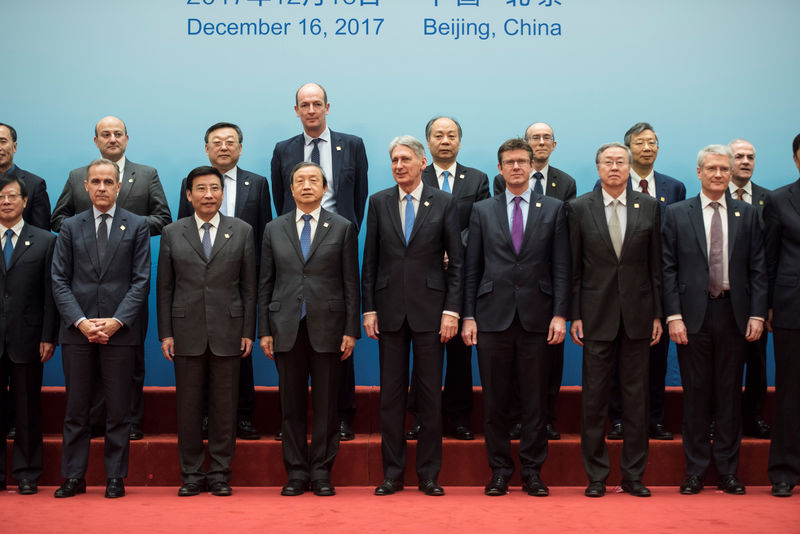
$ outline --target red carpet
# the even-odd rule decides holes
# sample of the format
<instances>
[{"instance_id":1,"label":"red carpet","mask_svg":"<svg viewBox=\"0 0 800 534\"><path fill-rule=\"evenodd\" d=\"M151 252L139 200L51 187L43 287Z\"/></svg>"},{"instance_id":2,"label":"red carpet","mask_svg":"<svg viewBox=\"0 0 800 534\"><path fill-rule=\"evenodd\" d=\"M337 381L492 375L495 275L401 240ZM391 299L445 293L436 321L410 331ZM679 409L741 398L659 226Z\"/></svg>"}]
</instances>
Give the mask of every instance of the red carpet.
<instances>
[{"instance_id":1,"label":"red carpet","mask_svg":"<svg viewBox=\"0 0 800 534\"><path fill-rule=\"evenodd\" d=\"M313 529L326 532L499 532L700 532L704 533L773 532L794 533L800 531L800 494L786 500L770 497L768 488L751 486L746 496L731 496L709 488L696 496L681 496L675 488L656 487L650 500L612 492L599 500L583 497L583 487L556 487L548 498L529 497L516 488L507 497L485 497L479 487L446 487L447 495L441 498L426 497L412 487L390 497L373 497L371 487L340 487L336 497L320 498L309 494L298 497L280 497L278 487L234 487L234 496L227 498L214 497L207 494L189 498L177 498L175 487L128 487L128 496L117 500L103 499L103 487L90 487L87 494L68 499L57 500L52 497L53 487L43 487L37 496L18 496L10 492L0 492L0 519L4 532L114 533L203 532L309 532Z\"/></svg>"}]
</instances>

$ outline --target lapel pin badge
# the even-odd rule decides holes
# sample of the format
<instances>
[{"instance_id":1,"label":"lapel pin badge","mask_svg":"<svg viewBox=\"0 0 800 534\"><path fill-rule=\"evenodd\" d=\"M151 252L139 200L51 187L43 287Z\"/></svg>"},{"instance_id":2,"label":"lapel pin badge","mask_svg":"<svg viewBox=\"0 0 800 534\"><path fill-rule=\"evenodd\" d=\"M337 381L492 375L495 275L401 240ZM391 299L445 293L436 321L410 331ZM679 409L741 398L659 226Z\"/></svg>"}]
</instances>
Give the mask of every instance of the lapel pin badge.
<instances>
[{"instance_id":1,"label":"lapel pin badge","mask_svg":"<svg viewBox=\"0 0 800 534\"><path fill-rule=\"evenodd\" d=\"M543 205L539 202L536 202L535 206L538 208L539 208Z\"/></svg>"},{"instance_id":2,"label":"lapel pin badge","mask_svg":"<svg viewBox=\"0 0 800 534\"><path fill-rule=\"evenodd\" d=\"M131 183L133 183L134 179L133 181L133 178L129 178L128 182Z\"/></svg>"},{"instance_id":3,"label":"lapel pin badge","mask_svg":"<svg viewBox=\"0 0 800 534\"><path fill-rule=\"evenodd\" d=\"M556 187L556 183L554 182L552 182L551 185L551 187Z\"/></svg>"},{"instance_id":4,"label":"lapel pin badge","mask_svg":"<svg viewBox=\"0 0 800 534\"><path fill-rule=\"evenodd\" d=\"M30 241L26 241L24 242L25 246L30 246Z\"/></svg>"},{"instance_id":5,"label":"lapel pin badge","mask_svg":"<svg viewBox=\"0 0 800 534\"><path fill-rule=\"evenodd\" d=\"M337 151L341 151L341 146L338 146L337 144L336 149Z\"/></svg>"},{"instance_id":6,"label":"lapel pin badge","mask_svg":"<svg viewBox=\"0 0 800 534\"><path fill-rule=\"evenodd\" d=\"M736 217L740 217L740 213L739 211L735 211L734 214Z\"/></svg>"},{"instance_id":7,"label":"lapel pin badge","mask_svg":"<svg viewBox=\"0 0 800 534\"><path fill-rule=\"evenodd\" d=\"M459 177L460 179L464 179L465 178L464 174L460 174Z\"/></svg>"},{"instance_id":8,"label":"lapel pin badge","mask_svg":"<svg viewBox=\"0 0 800 534\"><path fill-rule=\"evenodd\" d=\"M639 208L639 204L638 203L634 203L634 208L638 208L637 209Z\"/></svg>"},{"instance_id":9,"label":"lapel pin badge","mask_svg":"<svg viewBox=\"0 0 800 534\"><path fill-rule=\"evenodd\" d=\"M329 225L328 221L327 223L326 221L324 224L323 222L323 227L327 228Z\"/></svg>"},{"instance_id":10,"label":"lapel pin badge","mask_svg":"<svg viewBox=\"0 0 800 534\"><path fill-rule=\"evenodd\" d=\"M762 205L764 205L764 201L763 200L759 200L759 204Z\"/></svg>"},{"instance_id":11,"label":"lapel pin badge","mask_svg":"<svg viewBox=\"0 0 800 534\"><path fill-rule=\"evenodd\" d=\"M231 238L230 237L230 234L226 233L225 235L224 233L224 237L227 239Z\"/></svg>"},{"instance_id":12,"label":"lapel pin badge","mask_svg":"<svg viewBox=\"0 0 800 534\"><path fill-rule=\"evenodd\" d=\"M425 207L428 207L430 205L428 201L425 201L424 204Z\"/></svg>"},{"instance_id":13,"label":"lapel pin badge","mask_svg":"<svg viewBox=\"0 0 800 534\"><path fill-rule=\"evenodd\" d=\"M244 184L245 186L249 186L249 182L247 181L245 181Z\"/></svg>"},{"instance_id":14,"label":"lapel pin badge","mask_svg":"<svg viewBox=\"0 0 800 534\"><path fill-rule=\"evenodd\" d=\"M660 201L663 202L665 202L665 197L661 196L663 197L660 197Z\"/></svg>"},{"instance_id":15,"label":"lapel pin badge","mask_svg":"<svg viewBox=\"0 0 800 534\"><path fill-rule=\"evenodd\" d=\"M123 225L121 225L120 228L120 230L124 231L127 228Z\"/></svg>"}]
</instances>

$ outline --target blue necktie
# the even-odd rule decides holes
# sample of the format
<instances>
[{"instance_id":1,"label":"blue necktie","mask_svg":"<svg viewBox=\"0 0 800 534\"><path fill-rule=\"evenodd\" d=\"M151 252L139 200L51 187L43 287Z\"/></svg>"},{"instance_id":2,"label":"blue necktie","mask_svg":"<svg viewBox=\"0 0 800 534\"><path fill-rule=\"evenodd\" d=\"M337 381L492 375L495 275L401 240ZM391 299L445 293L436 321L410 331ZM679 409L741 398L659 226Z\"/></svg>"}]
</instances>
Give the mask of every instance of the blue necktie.
<instances>
[{"instance_id":1,"label":"blue necktie","mask_svg":"<svg viewBox=\"0 0 800 534\"><path fill-rule=\"evenodd\" d=\"M319 143L321 139L317 138L312 140L313 146L311 153L311 162L315 163L320 166L320 158Z\"/></svg>"},{"instance_id":2,"label":"blue necktie","mask_svg":"<svg viewBox=\"0 0 800 534\"><path fill-rule=\"evenodd\" d=\"M449 171L444 170L442 174L443 176L443 181L441 190L448 193L451 193L451 189L449 183L449 175L450 175Z\"/></svg>"},{"instance_id":3,"label":"blue necktie","mask_svg":"<svg viewBox=\"0 0 800 534\"><path fill-rule=\"evenodd\" d=\"M544 177L543 177L542 173L537 171L533 176L534 176L534 189L533 189L535 193L542 194L544 193L541 181Z\"/></svg>"},{"instance_id":4,"label":"blue necktie","mask_svg":"<svg viewBox=\"0 0 800 534\"><path fill-rule=\"evenodd\" d=\"M205 256L207 260L210 260L212 248L212 245L210 233L211 223L207 222L202 225L204 232L202 240L202 244Z\"/></svg>"},{"instance_id":5,"label":"blue necktie","mask_svg":"<svg viewBox=\"0 0 800 534\"><path fill-rule=\"evenodd\" d=\"M406 200L405 213L405 225L404 232L406 243L408 244L413 228L415 220L415 215L413 203L413 198L411 194L408 194L404 196Z\"/></svg>"},{"instance_id":6,"label":"blue necktie","mask_svg":"<svg viewBox=\"0 0 800 534\"><path fill-rule=\"evenodd\" d=\"M301 250L305 261L308 257L311 244L311 234L310 219L313 217L309 214L303 214L302 218L304 221L304 225L301 231L300 238ZM304 298L301 305L301 312L300 319L303 319L306 315L306 303Z\"/></svg>"},{"instance_id":7,"label":"blue necktie","mask_svg":"<svg viewBox=\"0 0 800 534\"><path fill-rule=\"evenodd\" d=\"M14 232L11 228L6 231L6 239L5 244L3 248L3 251L5 262L6 269L7 267L8 269L10 262L13 252L13 248L12 237L14 236Z\"/></svg>"}]
</instances>

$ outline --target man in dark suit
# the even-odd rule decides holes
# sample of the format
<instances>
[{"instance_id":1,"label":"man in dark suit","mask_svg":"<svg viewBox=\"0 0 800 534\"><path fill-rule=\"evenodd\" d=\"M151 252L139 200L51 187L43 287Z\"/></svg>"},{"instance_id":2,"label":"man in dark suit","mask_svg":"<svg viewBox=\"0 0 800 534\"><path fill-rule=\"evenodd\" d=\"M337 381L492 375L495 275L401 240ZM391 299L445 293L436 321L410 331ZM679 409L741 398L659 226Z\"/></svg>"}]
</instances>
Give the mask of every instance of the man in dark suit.
<instances>
[{"instance_id":1,"label":"man in dark suit","mask_svg":"<svg viewBox=\"0 0 800 534\"><path fill-rule=\"evenodd\" d=\"M741 430L741 396L742 370L748 343L757 340L761 335L767 312L767 279L761 231L756 211L752 206L731 198L727 193L733 165L733 156L728 146L711 145L699 151L697 173L702 185L699 196L669 206L666 211L663 236L664 306L670 337L677 345L684 395L683 446L686 458L686 478L680 488L681 494L696 494L702 489L704 476L712 457L720 476L719 489L731 494L745 494L745 487L736 477ZM709 426L713 418L715 422L713 445L709 442Z\"/></svg>"},{"instance_id":2,"label":"man in dark suit","mask_svg":"<svg viewBox=\"0 0 800 534\"><path fill-rule=\"evenodd\" d=\"M576 182L571 176L549 164L549 159L557 144L552 127L545 123L533 123L526 129L524 137L533 150L534 156L530 179L530 187L532 191L566 202L576 197ZM551 363L548 373L547 412L547 424L546 429L549 440L560 440L560 433L555 429L556 403L562 380L564 349L563 342L545 347L551 353L549 358ZM521 423L519 423L519 400L516 396L517 387L512 387L511 408L512 417L516 422L510 433L512 439L520 439ZM505 181L501 173L494 178L494 195L501 194L505 189Z\"/></svg>"},{"instance_id":3,"label":"man in dark suit","mask_svg":"<svg viewBox=\"0 0 800 534\"><path fill-rule=\"evenodd\" d=\"M99 366L106 411L104 460L107 479L106 498L122 497L125 493L123 479L127 475L129 446L131 381L134 370L135 346L143 344L142 307L146 306L150 277L150 260L149 233L147 220L116 205L116 198L121 186L118 166L108 159L97 159L87 167L85 186L92 203L91 208L63 221L56 244L52 265L53 295L61 317L60 336L67 397L62 450L62 474L66 480L55 493L55 497L70 497L86 491L84 475L88 463L90 432L90 404Z\"/></svg>"},{"instance_id":4,"label":"man in dark suit","mask_svg":"<svg viewBox=\"0 0 800 534\"><path fill-rule=\"evenodd\" d=\"M178 446L183 484L178 493L179 497L196 495L206 487L215 496L228 496L233 493L229 484L236 437L236 420L240 359L250 355L256 324L256 299L257 283L252 227L238 218L219 214L219 209L224 200L223 174L214 167L202 166L192 170L185 180L187 197L194 209L193 215L182 218L163 229L157 269L157 301L158 327L163 356L175 364L178 430ZM208 472L203 467L205 455L202 436L203 403L206 382L208 386L208 447L210 460Z\"/></svg>"},{"instance_id":5,"label":"man in dark suit","mask_svg":"<svg viewBox=\"0 0 800 534\"><path fill-rule=\"evenodd\" d=\"M242 130L235 123L219 122L208 128L205 134L205 149L212 167L216 169L223 175L225 192L219 212L223 215L235 217L247 223L253 228L254 248L256 256L256 268L258 273L261 243L265 225L272 219L269 187L266 178L238 167L238 161L241 155L243 138ZM255 405L255 388L252 355L248 354L240 360L239 390L236 434L240 439L257 440L260 436L257 429L252 422L252 416ZM178 218L190 217L194 212L194 208L186 192L188 187L184 178L181 187Z\"/></svg>"},{"instance_id":6,"label":"man in dark suit","mask_svg":"<svg viewBox=\"0 0 800 534\"><path fill-rule=\"evenodd\" d=\"M58 318L53 299L50 272L55 236L24 221L23 215L28 197L26 182L15 175L1 175L0 180L0 237L2 241L3 259L0 263L0 292L5 296L0 305L0 489L6 489L6 439L7 429L4 423L9 403L5 385L10 382L17 412L17 431L14 449L12 473L17 482L19 495L35 494L38 490L38 479L41 474L43 449L40 392L42 381L43 364L53 355L57 336Z\"/></svg>"},{"instance_id":7,"label":"man in dark suit","mask_svg":"<svg viewBox=\"0 0 800 534\"><path fill-rule=\"evenodd\" d=\"M291 186L297 209L276 219L266 227L263 241L259 296L259 333L262 349L269 358L275 360L279 370L279 389L282 411L283 456L289 482L281 490L281 495L294 496L303 494L309 483L317 496L330 496L336 493L330 481L330 473L339 445L339 422L337 404L341 362L351 356L356 338L360 335L358 245L356 227L347 220L322 208L320 203L327 188L327 180L321 167L313 163L303 162L296 165ZM313 412L313 431L310 450L307 445L307 402L310 375Z\"/></svg>"},{"instance_id":8,"label":"man in dark suit","mask_svg":"<svg viewBox=\"0 0 800 534\"><path fill-rule=\"evenodd\" d=\"M460 146L462 131L460 124L450 117L435 117L426 124L426 139L433 161L422 173L422 182L426 185L451 193L456 201L463 246L467 243L470 214L474 203L490 197L488 178L486 174L476 169L464 166L456 161ZM474 440L474 435L469 426L472 409L472 348L466 346L460 335L456 335L446 345L446 363L445 382L442 400L444 431L460 440ZM412 372L409 412L416 413L416 387ZM408 439L416 439L421 428L416 420L406 435Z\"/></svg>"},{"instance_id":9,"label":"man in dark suit","mask_svg":"<svg viewBox=\"0 0 800 534\"><path fill-rule=\"evenodd\" d=\"M659 202L662 223L666 206L685 199L686 191L684 184L676 179L661 173L654 171L654 164L658 154L659 146L658 138L652 126L646 122L635 123L625 134L624 143L631 151L633 157L628 185L629 189L651 196ZM650 438L660 440L673 440L673 435L663 427L664 415L664 398L669 342L669 336L662 334L660 342L650 348L649 391L650 419ZM615 365L612 375L612 384L609 414L612 426L607 435L608 439L623 439L622 410L618 366ZM600 187L599 181L595 188Z\"/></svg>"},{"instance_id":10,"label":"man in dark suit","mask_svg":"<svg viewBox=\"0 0 800 534\"><path fill-rule=\"evenodd\" d=\"M509 431L512 423L508 413L509 389L512 382L518 384L522 408L522 430L519 450L523 491L534 496L546 496L550 492L539 476L547 451L547 380L550 363L546 347L564 342L570 295L570 244L565 210L562 202L529 190L529 177L534 153L523 139L512 139L502 144L498 152L498 167L506 181L505 193L475 205L471 219L465 264L463 340L468 346L477 345L484 397L486 448L493 477L484 490L488 496L506 495L514 466L510 449Z\"/></svg>"},{"instance_id":11,"label":"man in dark suit","mask_svg":"<svg viewBox=\"0 0 800 534\"><path fill-rule=\"evenodd\" d=\"M648 195L626 189L632 155L627 147L619 143L606 143L597 150L596 161L602 187L568 203L570 234L572 249L572 323L570 331L572 340L583 348L581 431L581 447L584 464L590 483L585 492L588 497L603 497L609 470L609 459L604 434L609 398L609 378L614 362L618 362L621 382L625 433L621 458L622 490L636 496L649 497L651 492L641 482L648 456L648 348L658 343L661 335L662 302L660 217L658 203Z\"/></svg>"},{"instance_id":12,"label":"man in dark suit","mask_svg":"<svg viewBox=\"0 0 800 534\"><path fill-rule=\"evenodd\" d=\"M8 124L0 123L0 175L5 174L12 175L20 178L25 184L28 196L22 215L23 220L29 224L45 230L50 230L50 202L46 187L46 182L40 177L22 169L15 165L14 158L17 148L17 131Z\"/></svg>"},{"instance_id":13,"label":"man in dark suit","mask_svg":"<svg viewBox=\"0 0 800 534\"><path fill-rule=\"evenodd\" d=\"M770 324L773 334L776 368L775 417L767 472L772 485L772 494L777 497L788 497L792 495L792 489L800 480L800 427L797 423L797 415L800 408L800 360L797 356L797 348L800 344L800 286L798 282L800 270L800 180L769 193L764 212L766 235L765 253L769 280L769 292ZM800 133L794 138L792 148L794 161L800 173Z\"/></svg>"},{"instance_id":14,"label":"man in dark suit","mask_svg":"<svg viewBox=\"0 0 800 534\"><path fill-rule=\"evenodd\" d=\"M358 234L363 219L368 193L368 164L364 143L360 137L333 131L328 128L326 117L330 109L326 91L317 83L306 83L297 90L294 109L303 126L303 133L280 142L275 145L271 162L271 179L277 215L283 215L295 209L295 202L291 190L291 171L298 162L308 161L320 164L328 180L328 188L323 197L322 206L328 211L344 217L353 223ZM340 423L340 438L345 441L354 439L352 424L355 412L354 356L343 361L338 404Z\"/></svg>"},{"instance_id":15,"label":"man in dark suit","mask_svg":"<svg viewBox=\"0 0 800 534\"><path fill-rule=\"evenodd\" d=\"M135 163L127 159L125 154L129 138L124 122L117 117L106 116L96 124L94 142L102 157L116 163L120 171L121 183L116 203L119 207L147 219L151 236L160 235L162 227L171 222L171 215L158 174L155 168ZM54 231L59 232L62 224L65 219L90 208L92 204L84 186L87 170L85 166L71 170L68 179L52 213L51 224ZM130 422L131 427L130 438L136 440L143 439L142 424L144 411L143 398L143 388L145 377L145 365L144 342L148 321L148 305L142 307L142 316L138 323L142 329L142 344L136 347L136 356L132 386ZM99 388L93 392L92 407L90 419L93 435L100 435L105 424L102 392Z\"/></svg>"},{"instance_id":16,"label":"man in dark suit","mask_svg":"<svg viewBox=\"0 0 800 534\"><path fill-rule=\"evenodd\" d=\"M742 399L742 434L762 439L770 439L770 427L763 418L762 414L767 388L766 360L768 335L766 331L759 339L747 345L745 380L745 387ZM756 208L760 225L764 227L764 211L768 190L752 182L755 160L755 150L752 144L743 139L735 139L728 144L733 153L734 159L732 179L729 185L730 195L734 198L752 205Z\"/></svg>"},{"instance_id":17,"label":"man in dark suit","mask_svg":"<svg viewBox=\"0 0 800 534\"><path fill-rule=\"evenodd\" d=\"M417 386L418 414L421 426L416 451L416 468L420 491L432 496L444 495L444 491L437 481L441 465L442 443L441 387L442 381L443 345L457 333L462 299L462 248L458 223L457 204L453 196L422 183L421 174L426 165L425 150L422 144L410 135L394 138L389 147L393 177L398 185L372 195L369 205L362 274L363 324L367 336L379 341L380 375L380 410L384 480L375 490L376 495L388 495L402 489L406 458L406 442L404 438L404 417L407 405L409 345L413 343L415 377ZM443 262L447 253L448 263Z\"/></svg>"}]
</instances>

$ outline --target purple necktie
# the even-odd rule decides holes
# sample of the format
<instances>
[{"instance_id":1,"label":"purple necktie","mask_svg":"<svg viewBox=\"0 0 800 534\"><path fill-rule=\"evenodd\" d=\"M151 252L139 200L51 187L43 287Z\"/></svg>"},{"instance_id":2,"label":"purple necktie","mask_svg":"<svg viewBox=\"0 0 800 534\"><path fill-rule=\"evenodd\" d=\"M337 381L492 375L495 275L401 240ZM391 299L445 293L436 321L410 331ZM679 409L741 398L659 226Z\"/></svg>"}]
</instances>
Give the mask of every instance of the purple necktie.
<instances>
[{"instance_id":1,"label":"purple necktie","mask_svg":"<svg viewBox=\"0 0 800 534\"><path fill-rule=\"evenodd\" d=\"M511 231L512 243L517 253L519 253L523 238L523 216L520 204L523 197L516 196L514 199L514 206L512 214L512 224Z\"/></svg>"},{"instance_id":2,"label":"purple necktie","mask_svg":"<svg viewBox=\"0 0 800 534\"><path fill-rule=\"evenodd\" d=\"M723 292L723 233L722 229L721 216L719 212L720 202L711 202L710 205L714 211L711 219L710 238L709 269L709 292L712 297L717 297Z\"/></svg>"}]
</instances>

